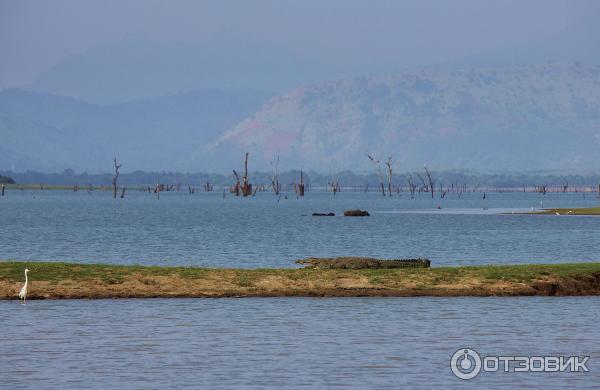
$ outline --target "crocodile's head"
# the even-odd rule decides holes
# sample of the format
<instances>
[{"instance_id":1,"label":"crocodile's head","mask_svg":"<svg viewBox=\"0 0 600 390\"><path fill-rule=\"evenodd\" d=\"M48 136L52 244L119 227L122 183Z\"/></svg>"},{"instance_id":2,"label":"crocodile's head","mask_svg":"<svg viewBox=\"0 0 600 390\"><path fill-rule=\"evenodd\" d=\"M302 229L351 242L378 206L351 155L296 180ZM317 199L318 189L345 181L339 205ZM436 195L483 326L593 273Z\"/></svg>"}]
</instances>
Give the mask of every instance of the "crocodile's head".
<instances>
[{"instance_id":1,"label":"crocodile's head","mask_svg":"<svg viewBox=\"0 0 600 390\"><path fill-rule=\"evenodd\" d=\"M315 266L317 263L317 259L312 259L308 258L310 259L304 259L296 260L295 263L310 266Z\"/></svg>"}]
</instances>

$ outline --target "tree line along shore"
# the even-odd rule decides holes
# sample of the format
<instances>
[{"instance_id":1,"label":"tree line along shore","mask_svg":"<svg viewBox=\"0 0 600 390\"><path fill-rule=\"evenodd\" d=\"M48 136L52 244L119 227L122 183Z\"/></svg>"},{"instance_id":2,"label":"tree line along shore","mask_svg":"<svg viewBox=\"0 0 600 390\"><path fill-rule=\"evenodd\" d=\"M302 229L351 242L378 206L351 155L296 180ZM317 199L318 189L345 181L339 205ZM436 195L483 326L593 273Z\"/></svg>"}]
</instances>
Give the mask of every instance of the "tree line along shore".
<instances>
[{"instance_id":1,"label":"tree line along shore","mask_svg":"<svg viewBox=\"0 0 600 390\"><path fill-rule=\"evenodd\" d=\"M567 296L600 295L600 263L535 264L387 269L317 269L313 268L249 269L146 266L134 265L130 266L52 262L38 262L0 261L0 299L16 299L24 280L23 270L30 269L27 299L100 298L161 298L184 297L339 297L435 296L440 297L476 296Z\"/></svg>"},{"instance_id":2,"label":"tree line along shore","mask_svg":"<svg viewBox=\"0 0 600 390\"><path fill-rule=\"evenodd\" d=\"M444 192L559 192L598 193L599 175L573 175L518 173L490 174L424 170L411 172L397 172L391 159L379 161L370 155L375 168L369 172L354 172L346 170L330 174L322 174L312 171L291 170L279 171L276 163L273 172L249 171L247 159L242 160L245 166L243 175L262 191L270 191L274 184L279 185L281 192L288 192L303 179L306 190L330 190L373 192L381 192L383 186L386 193L408 193L412 191L431 194L431 184L436 193L441 196ZM237 172L225 174L209 173L153 172L142 171L94 174L80 173L68 169L60 173L48 173L29 171L21 173L0 170L0 183L5 183L9 189L26 189L105 190L110 191L116 175L120 186L133 190L137 190L155 186L159 183L166 188L184 191L194 188L201 192L218 191L232 187L242 178L242 171L236 179ZM107 161L107 169L116 162ZM121 167L120 160L116 165Z\"/></svg>"}]
</instances>

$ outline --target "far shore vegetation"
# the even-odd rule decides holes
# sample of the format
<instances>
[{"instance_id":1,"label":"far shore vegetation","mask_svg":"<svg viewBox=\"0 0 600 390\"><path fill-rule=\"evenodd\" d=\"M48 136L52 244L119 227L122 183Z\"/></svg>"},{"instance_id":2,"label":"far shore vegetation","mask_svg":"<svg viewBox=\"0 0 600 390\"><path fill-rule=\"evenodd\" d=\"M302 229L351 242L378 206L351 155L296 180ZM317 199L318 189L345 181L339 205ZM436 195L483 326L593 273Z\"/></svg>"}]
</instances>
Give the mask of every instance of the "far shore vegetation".
<instances>
[{"instance_id":1,"label":"far shore vegetation","mask_svg":"<svg viewBox=\"0 0 600 390\"><path fill-rule=\"evenodd\" d=\"M553 192L597 191L600 180L600 175L510 173L490 174L454 171L431 171L436 187L465 186L471 188L487 188L491 191L502 191L506 189L521 190L533 189L543 193L544 191ZM71 189L75 184L81 188L94 187L92 188L110 187L114 172L100 174L78 173L68 169L58 173L0 171L0 176L11 178L18 183L17 188L21 187L29 189ZM143 187L160 183L167 185L175 185L180 184L183 189L189 186L201 186L208 182L215 188L228 188L235 180L234 174L169 172L147 172L138 170L131 172L120 172L119 183L130 188ZM327 187L333 179L343 188L359 188L364 190L365 186L376 192L381 180L377 172L354 172L345 170L326 175L312 171L304 172L304 179L307 185L314 188ZM424 176L424 172L394 172L392 185L407 188L410 182L420 185L419 175ZM273 172L250 171L249 174L255 184L271 185ZM297 182L300 174L300 170L278 171L278 179L282 184ZM112 169L112 161L107 161L107 171ZM124 170L128 163L124 160Z\"/></svg>"},{"instance_id":2,"label":"far shore vegetation","mask_svg":"<svg viewBox=\"0 0 600 390\"><path fill-rule=\"evenodd\" d=\"M15 182L11 177L0 175L0 184L15 184Z\"/></svg>"}]
</instances>

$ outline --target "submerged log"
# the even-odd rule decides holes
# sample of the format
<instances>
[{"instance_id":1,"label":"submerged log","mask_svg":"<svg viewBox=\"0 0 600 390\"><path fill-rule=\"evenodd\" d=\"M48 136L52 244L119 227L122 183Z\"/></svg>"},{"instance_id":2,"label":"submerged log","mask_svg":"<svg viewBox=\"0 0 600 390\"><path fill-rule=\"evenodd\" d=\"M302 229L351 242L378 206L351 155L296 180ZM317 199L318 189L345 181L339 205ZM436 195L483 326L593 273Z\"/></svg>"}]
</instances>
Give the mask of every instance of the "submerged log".
<instances>
[{"instance_id":1,"label":"submerged log","mask_svg":"<svg viewBox=\"0 0 600 390\"><path fill-rule=\"evenodd\" d=\"M344 216L370 216L369 212L365 210L349 210L344 212Z\"/></svg>"},{"instance_id":2,"label":"submerged log","mask_svg":"<svg viewBox=\"0 0 600 390\"><path fill-rule=\"evenodd\" d=\"M327 213L313 213L312 216L335 216L335 213L331 212Z\"/></svg>"},{"instance_id":3,"label":"submerged log","mask_svg":"<svg viewBox=\"0 0 600 390\"><path fill-rule=\"evenodd\" d=\"M363 257L337 257L335 258L312 258L297 260L296 263L304 265L306 268L329 269L380 269L403 268L429 268L431 263L430 260L422 258L412 259L399 259L385 260Z\"/></svg>"}]
</instances>

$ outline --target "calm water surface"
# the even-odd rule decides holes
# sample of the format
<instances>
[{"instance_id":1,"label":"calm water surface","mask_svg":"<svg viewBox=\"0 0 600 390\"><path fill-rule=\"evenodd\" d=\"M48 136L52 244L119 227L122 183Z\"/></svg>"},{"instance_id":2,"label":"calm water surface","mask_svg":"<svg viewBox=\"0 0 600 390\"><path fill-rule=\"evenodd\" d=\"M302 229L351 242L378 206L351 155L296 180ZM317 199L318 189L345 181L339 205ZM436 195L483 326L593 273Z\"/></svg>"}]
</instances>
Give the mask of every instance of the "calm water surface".
<instances>
[{"instance_id":1,"label":"calm water surface","mask_svg":"<svg viewBox=\"0 0 600 390\"><path fill-rule=\"evenodd\" d=\"M401 197L384 198L374 193L310 193L304 198L277 199L271 194L258 194L256 198L237 198L219 193L189 195L182 193L163 193L160 200L149 194L130 192L124 200L113 200L108 192L95 191L90 196L85 192L11 190L0 201L0 258L28 260L62 260L66 261L238 267L291 267L295 259L316 256L358 255L388 258L409 257L428 257L437 265L540 262L599 261L600 217L501 215L500 212L522 211L537 207L570 207L599 205L594 194L560 194L488 193L485 199L479 194L448 195L446 199L431 200L426 195L413 200L406 194ZM367 218L349 218L340 216L346 209L364 208L373 214ZM312 212L336 212L337 217L311 217Z\"/></svg>"},{"instance_id":2,"label":"calm water surface","mask_svg":"<svg viewBox=\"0 0 600 390\"><path fill-rule=\"evenodd\" d=\"M33 301L21 306L14 301L0 302L0 388L62 389L66 388L129 389L201 388L212 389L242 388L247 389L346 388L350 389L449 388L597 388L600 377L600 297L558 298L532 297L528 298L364 298L314 299L308 298L97 300ZM450 356L461 347L473 348L483 355L589 355L589 373L481 373L475 380L463 381L454 377L449 368Z\"/></svg>"},{"instance_id":3,"label":"calm water surface","mask_svg":"<svg viewBox=\"0 0 600 390\"><path fill-rule=\"evenodd\" d=\"M311 299L307 298L33 301L21 306L14 301L0 302L0 389L75 389L253 388L385 388L597 388L600 377L600 297L529 298L419 298ZM162 194L159 202L151 195L131 192L125 200L114 200L105 192L11 191L0 202L0 258L7 259L240 267L291 267L294 259L312 256L366 255L387 258L421 256L431 258L435 265L584 261L599 261L600 219L591 217L500 215L533 207L569 207L598 205L598 200L589 194L487 194L486 200L479 194L449 195L445 200L422 198L411 200L408 196L388 198L362 193L310 193L303 199L276 199L268 193L247 200L214 194ZM456 349L470 347L485 355L590 355L590 374L483 374L467 383L452 376L448 362ZM311 212L337 212L357 208L370 210L369 218L311 217Z\"/></svg>"}]
</instances>

